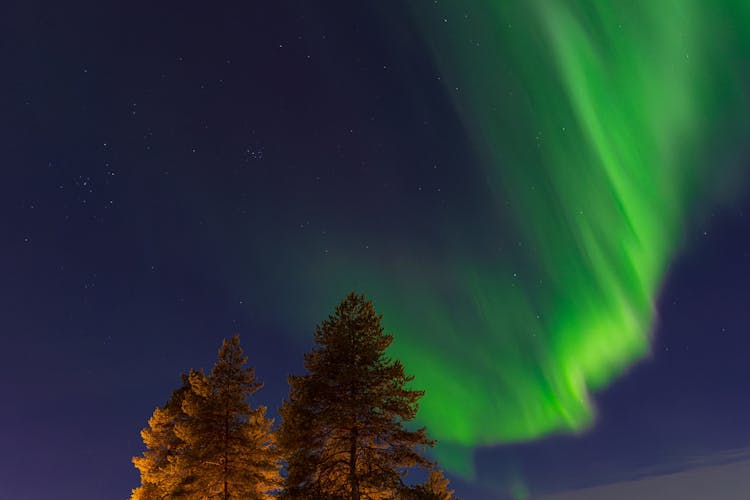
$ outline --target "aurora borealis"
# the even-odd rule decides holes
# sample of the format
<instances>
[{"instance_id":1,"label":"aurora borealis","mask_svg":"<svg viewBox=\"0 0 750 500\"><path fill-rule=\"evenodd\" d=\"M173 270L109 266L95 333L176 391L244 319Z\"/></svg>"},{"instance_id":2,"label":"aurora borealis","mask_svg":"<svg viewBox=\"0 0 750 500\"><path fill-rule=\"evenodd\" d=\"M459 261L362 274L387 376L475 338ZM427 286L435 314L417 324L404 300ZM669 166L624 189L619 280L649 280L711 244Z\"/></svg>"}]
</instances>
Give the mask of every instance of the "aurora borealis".
<instances>
[{"instance_id":1,"label":"aurora borealis","mask_svg":"<svg viewBox=\"0 0 750 500\"><path fill-rule=\"evenodd\" d=\"M728 194L728 185L737 178L736 160L726 149L746 107L739 68L746 40L741 27L748 11L741 1L709 6L702 2L642 1L616 6L596 1L514 2L417 4L414 14L476 151L476 165L464 165L465 170L479 169L486 183L481 213L451 214L443 220L441 248L426 259L408 242L393 241L399 255L378 255L376 259L340 259L322 275L341 276L340 286L369 290L397 337L394 350L428 390L419 415L440 443L441 459L466 474L471 470L468 448L538 438L556 430L581 431L596 417L591 395L649 353L658 294L672 261L705 208Z\"/></svg>"},{"instance_id":2,"label":"aurora borealis","mask_svg":"<svg viewBox=\"0 0 750 500\"><path fill-rule=\"evenodd\" d=\"M130 458L141 453L139 431L189 368L210 368L221 340L237 334L264 387L252 400L277 421L290 373L298 374L316 326L350 290L367 294L394 336L391 353L425 392L417 421L439 442L434 453L463 500L510 500L604 487L638 478L746 461L750 450L747 353L750 348L750 193L747 175L750 122L750 4L745 0L500 0L373 2L288 0L283 2L151 3L11 1L3 3L3 144L1 297L3 390L8 411L0 415L0 436L9 452L0 457L0 498L123 499L138 480Z\"/></svg>"},{"instance_id":3,"label":"aurora borealis","mask_svg":"<svg viewBox=\"0 0 750 500\"><path fill-rule=\"evenodd\" d=\"M440 66L477 146L489 185L499 200L509 200L518 246L511 245L507 254L493 261L468 259L455 288L465 292L472 329L457 325L439 336L455 340L449 349L460 349L466 337L477 338L476 353L446 376L474 389L452 416L437 397L424 407L423 418L440 438L470 446L538 437L554 429L582 430L593 419L590 391L600 388L648 352L654 304L670 261L684 240L686 224L732 173L731 158L709 157L717 142L734 125L746 103L736 101L743 83L735 67L739 63L746 4L730 2L709 6L702 2L633 2L626 5L581 1L551 2L493 2L468 13L444 3L433 12L419 11ZM431 370L416 370L426 387L451 387L448 382L433 380ZM436 300L428 309L450 311L451 307ZM460 425L480 418L481 425ZM410 358L407 346L402 356Z\"/></svg>"},{"instance_id":4,"label":"aurora borealis","mask_svg":"<svg viewBox=\"0 0 750 500\"><path fill-rule=\"evenodd\" d=\"M648 352L656 298L670 261L685 239L686 225L732 174L731 158L709 157L747 103L736 101L743 83L736 67L740 61L747 4L669 1L616 4L581 1L551 2L491 2L465 14L461 7L444 1L438 9L419 11L438 61L481 156L488 183L499 200L508 200L519 245L494 262L467 259L456 287L466 293L473 328L454 327L439 336L453 340L449 349L460 349L467 337L476 339L476 353L440 380L425 366L416 371L426 387L472 387L471 395L447 415L445 402L434 396L423 407L424 422L442 439L469 446L538 437L556 429L584 429L593 417L590 391L600 388ZM437 300L428 309L451 311ZM433 362L443 367L438 354ZM402 355L411 359L407 346Z\"/></svg>"}]
</instances>

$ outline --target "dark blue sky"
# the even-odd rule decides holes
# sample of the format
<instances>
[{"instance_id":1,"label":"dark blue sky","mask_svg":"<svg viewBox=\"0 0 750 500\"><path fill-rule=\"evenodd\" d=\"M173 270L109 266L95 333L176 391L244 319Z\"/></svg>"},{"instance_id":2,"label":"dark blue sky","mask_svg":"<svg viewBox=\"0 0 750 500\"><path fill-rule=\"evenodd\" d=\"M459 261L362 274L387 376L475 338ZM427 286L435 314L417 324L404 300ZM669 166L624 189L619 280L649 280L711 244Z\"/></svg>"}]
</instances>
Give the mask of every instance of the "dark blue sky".
<instances>
[{"instance_id":1,"label":"dark blue sky","mask_svg":"<svg viewBox=\"0 0 750 500\"><path fill-rule=\"evenodd\" d=\"M283 299L290 284L285 264L342 224L330 216L356 198L384 206L389 222L408 204L428 226L431 213L449 202L464 203L474 183L463 166L473 158L451 104L409 23L385 23L374 11L342 1L315 7L310 2L254 2L225 8L196 2L160 4L7 2L0 9L2 183L2 244L0 248L3 411L0 415L0 499L97 499L126 497L139 479L129 460L142 449L138 433L155 407L163 403L188 368L210 366L221 339L238 331L265 387L254 401L275 410L286 393L286 374L299 369L314 324L287 331L297 295ZM598 424L586 435L553 437L537 442L478 451L478 487L455 481L464 500L492 498L491 486L519 474L534 492L551 492L686 468L693 457L711 457L724 450L750 446L750 407L747 403L750 245L750 197L719 209L701 225L689 228L685 254L674 264L661 298L653 355L597 397ZM410 194L417 185L429 187L418 201Z\"/></svg>"}]
</instances>

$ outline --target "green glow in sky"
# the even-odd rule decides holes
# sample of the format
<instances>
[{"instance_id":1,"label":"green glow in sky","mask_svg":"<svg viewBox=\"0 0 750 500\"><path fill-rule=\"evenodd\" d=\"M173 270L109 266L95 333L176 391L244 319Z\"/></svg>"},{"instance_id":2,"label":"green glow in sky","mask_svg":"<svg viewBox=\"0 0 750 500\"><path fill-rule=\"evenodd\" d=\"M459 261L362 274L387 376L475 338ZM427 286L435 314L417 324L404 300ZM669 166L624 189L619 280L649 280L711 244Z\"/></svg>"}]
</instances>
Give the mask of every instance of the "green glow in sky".
<instances>
[{"instance_id":1,"label":"green glow in sky","mask_svg":"<svg viewBox=\"0 0 750 500\"><path fill-rule=\"evenodd\" d=\"M460 303L433 295L428 299L401 298L405 301L422 300L429 317L387 318L394 326L411 334L396 345L397 352L429 391L422 405L421 419L439 441L468 446L532 439L557 430L580 431L594 419L591 395L648 353L655 319L654 305L669 265L683 241L687 224L719 191L730 175L731 160L716 147L727 140L729 126L736 126L746 90L739 67L747 48L744 21L749 20L747 3L674 0L618 1L516 1L422 4L416 12L437 65L475 146L498 212L509 213L512 223L497 230L515 235L494 259L473 259L465 248L460 266L451 265L456 285L465 295Z\"/></svg>"},{"instance_id":2,"label":"green glow in sky","mask_svg":"<svg viewBox=\"0 0 750 500\"><path fill-rule=\"evenodd\" d=\"M310 306L310 317L318 317L349 290L362 291L375 300L387 328L397 336L392 351L416 377L415 385L426 390L418 417L439 444L440 461L454 472L471 473L471 452L478 446L535 439L552 432L585 430L595 417L592 392L602 388L650 352L650 339L655 323L655 304L670 264L694 230L695 221L737 181L737 140L744 125L747 31L750 3L741 1L667 0L606 1L596 0L490 0L471 2L413 2L413 15L441 79L475 151L476 163L464 165L467 175L483 178L470 211L431 215L437 236L426 251L419 242L417 227L410 243L391 238L365 256L340 245L334 258L309 263L303 282L322 289Z\"/></svg>"}]
</instances>

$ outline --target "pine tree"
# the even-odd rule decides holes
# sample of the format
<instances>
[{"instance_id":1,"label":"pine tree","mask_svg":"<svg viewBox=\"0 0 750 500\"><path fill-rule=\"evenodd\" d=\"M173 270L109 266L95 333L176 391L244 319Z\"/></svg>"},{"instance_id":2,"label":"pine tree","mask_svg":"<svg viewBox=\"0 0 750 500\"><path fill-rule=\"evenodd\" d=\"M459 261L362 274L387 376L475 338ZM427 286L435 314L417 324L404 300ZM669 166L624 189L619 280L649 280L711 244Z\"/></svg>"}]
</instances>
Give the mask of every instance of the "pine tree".
<instances>
[{"instance_id":1,"label":"pine tree","mask_svg":"<svg viewBox=\"0 0 750 500\"><path fill-rule=\"evenodd\" d=\"M405 473L413 466L428 467L432 464L419 453L426 447L434 445L423 428L411 431L404 425L414 419L423 392L406 388L414 378L405 374L403 365L385 354L394 337L385 333L372 303L363 296L351 293L336 308L334 313L317 327L314 335L315 347L305 357L306 375L289 377L290 395L281 408L282 422L278 433L278 442L286 461L285 496L289 498L304 498L364 500L392 498L402 486Z\"/></svg>"},{"instance_id":2,"label":"pine tree","mask_svg":"<svg viewBox=\"0 0 750 500\"><path fill-rule=\"evenodd\" d=\"M437 469L433 469L430 473L426 482L418 485L407 487L402 489L399 496L400 500L459 500L454 495L454 491L449 489L449 485L450 481L446 478L441 470Z\"/></svg>"},{"instance_id":3,"label":"pine tree","mask_svg":"<svg viewBox=\"0 0 750 500\"><path fill-rule=\"evenodd\" d=\"M183 383L182 387L174 392L165 406L156 409L148 422L148 426L140 432L147 449L142 456L133 458L133 463L140 473L141 479L141 486L133 490L131 498L135 500L152 500L170 498L182 482L182 478L174 463L177 457L184 449L184 442L175 435L175 424L186 417L181 408L186 393L190 390L187 376L183 375L182 379Z\"/></svg>"},{"instance_id":4,"label":"pine tree","mask_svg":"<svg viewBox=\"0 0 750 500\"><path fill-rule=\"evenodd\" d=\"M141 486L133 490L132 500L154 500L170 498L204 499L211 498L239 498L255 500L269 498L269 492L278 486L280 479L278 473L278 454L273 445L270 429L273 421L265 417L265 407L251 408L246 399L263 385L256 380L253 368L244 367L248 358L243 356L238 335L222 343L217 362L209 375L193 369L189 375L183 376L183 387L176 391L164 407L156 409L142 435L147 449L142 456L132 459L141 474Z\"/></svg>"},{"instance_id":5,"label":"pine tree","mask_svg":"<svg viewBox=\"0 0 750 500\"><path fill-rule=\"evenodd\" d=\"M278 457L272 445L272 436L270 432L272 421L265 416L266 407L252 409L246 399L263 386L255 377L254 370L245 366L247 359L243 354L238 335L228 341L224 341L219 351L218 360L210 374L206 375L201 371L192 371L189 377L190 391L186 393L181 408L187 418L175 424L175 435L185 443L185 453L178 455L176 465L185 475L184 488L190 498L219 498L226 500L231 498L256 499L268 498L270 492L278 483Z\"/></svg>"},{"instance_id":6,"label":"pine tree","mask_svg":"<svg viewBox=\"0 0 750 500\"><path fill-rule=\"evenodd\" d=\"M425 490L432 497L428 497L435 500L449 500L454 499L454 490L450 490L449 487L450 482L444 475L441 469L433 469L430 473L427 481L425 485Z\"/></svg>"}]
</instances>

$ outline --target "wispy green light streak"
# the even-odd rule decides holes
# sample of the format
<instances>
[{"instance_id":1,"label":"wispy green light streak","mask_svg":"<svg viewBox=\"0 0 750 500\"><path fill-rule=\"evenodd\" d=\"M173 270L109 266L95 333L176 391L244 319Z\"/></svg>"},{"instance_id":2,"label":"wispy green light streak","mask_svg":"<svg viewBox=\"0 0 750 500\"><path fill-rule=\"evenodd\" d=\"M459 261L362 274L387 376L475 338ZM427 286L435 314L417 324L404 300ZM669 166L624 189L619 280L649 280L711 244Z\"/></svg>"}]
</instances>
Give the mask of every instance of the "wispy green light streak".
<instances>
[{"instance_id":1,"label":"wispy green light streak","mask_svg":"<svg viewBox=\"0 0 750 500\"><path fill-rule=\"evenodd\" d=\"M413 235L404 236L403 221L393 221L394 234L387 234L380 222L375 233L364 216L336 230L325 256L301 242L299 253L287 255L280 269L265 272L300 277L282 299L299 307L283 317L302 332L349 290L365 291L384 315L385 326L397 336L392 351L416 377L415 385L426 390L419 417L439 443L440 461L455 472L471 473L471 451L478 446L534 439L552 432L584 430L594 419L592 395L649 353L657 298L669 266L689 232L688 226L737 179L736 140L747 128L746 72L750 3L738 0L707 2L700 0L523 0L444 2L413 2L413 13L475 150L477 162L463 166L468 178L485 180L468 203L440 213L410 214L409 220L429 218L432 238L428 243L415 226ZM364 252L360 242L379 240Z\"/></svg>"},{"instance_id":2,"label":"wispy green light streak","mask_svg":"<svg viewBox=\"0 0 750 500\"><path fill-rule=\"evenodd\" d=\"M438 439L466 446L531 439L559 429L583 430L593 419L590 391L604 386L649 351L655 301L668 267L684 237L686 223L731 173L727 156L711 151L740 120L745 103L740 62L748 52L743 26L749 12L744 3L673 0L624 2L524 1L418 4L417 17L479 154L499 211L512 211L515 226L499 230L513 233L517 244L495 260L466 260L472 251L464 249L453 279L457 289L467 293L461 305L432 296L423 306L433 320L388 317L394 327L411 333L395 347L429 392L420 415ZM428 334L440 339L432 350L423 346ZM406 309L394 303L387 312Z\"/></svg>"}]
</instances>

